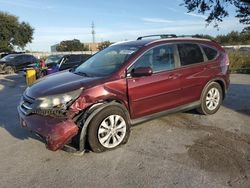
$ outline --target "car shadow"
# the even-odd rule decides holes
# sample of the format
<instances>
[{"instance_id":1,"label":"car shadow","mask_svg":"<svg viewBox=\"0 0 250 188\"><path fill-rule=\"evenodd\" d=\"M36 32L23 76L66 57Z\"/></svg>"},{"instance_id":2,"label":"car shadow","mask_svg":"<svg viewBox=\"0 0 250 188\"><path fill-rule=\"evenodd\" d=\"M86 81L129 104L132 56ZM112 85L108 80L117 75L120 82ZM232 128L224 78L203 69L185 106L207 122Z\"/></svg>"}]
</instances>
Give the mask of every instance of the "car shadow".
<instances>
[{"instance_id":1,"label":"car shadow","mask_svg":"<svg viewBox=\"0 0 250 188\"><path fill-rule=\"evenodd\" d=\"M225 100L223 102L223 106L224 106L237 112L250 116L250 84L230 84Z\"/></svg>"}]
</instances>

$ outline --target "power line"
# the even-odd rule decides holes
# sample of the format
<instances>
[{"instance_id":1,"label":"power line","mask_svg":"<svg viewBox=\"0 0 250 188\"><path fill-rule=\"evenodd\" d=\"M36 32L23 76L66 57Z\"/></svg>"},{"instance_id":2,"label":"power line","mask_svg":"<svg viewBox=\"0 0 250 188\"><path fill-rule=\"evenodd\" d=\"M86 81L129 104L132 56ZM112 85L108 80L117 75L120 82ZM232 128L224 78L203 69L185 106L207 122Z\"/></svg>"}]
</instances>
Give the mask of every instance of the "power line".
<instances>
[{"instance_id":1,"label":"power line","mask_svg":"<svg viewBox=\"0 0 250 188\"><path fill-rule=\"evenodd\" d=\"M93 21L91 25L92 30L91 34L92 32L92 41L94 47L95 44L95 36L96 32L95 31L95 26Z\"/></svg>"}]
</instances>

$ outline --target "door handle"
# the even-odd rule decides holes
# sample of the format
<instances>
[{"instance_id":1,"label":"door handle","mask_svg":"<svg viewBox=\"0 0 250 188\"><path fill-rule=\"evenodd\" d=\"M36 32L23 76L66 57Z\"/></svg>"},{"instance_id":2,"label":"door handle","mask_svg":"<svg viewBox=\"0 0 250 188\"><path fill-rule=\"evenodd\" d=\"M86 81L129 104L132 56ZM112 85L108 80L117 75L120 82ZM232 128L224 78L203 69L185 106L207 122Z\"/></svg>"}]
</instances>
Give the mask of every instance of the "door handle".
<instances>
[{"instance_id":1,"label":"door handle","mask_svg":"<svg viewBox=\"0 0 250 188\"><path fill-rule=\"evenodd\" d=\"M169 75L168 78L169 79L174 79L174 76L173 75Z\"/></svg>"},{"instance_id":2,"label":"door handle","mask_svg":"<svg viewBox=\"0 0 250 188\"><path fill-rule=\"evenodd\" d=\"M179 77L181 75L179 74L172 74L168 76L167 79L175 79Z\"/></svg>"}]
</instances>

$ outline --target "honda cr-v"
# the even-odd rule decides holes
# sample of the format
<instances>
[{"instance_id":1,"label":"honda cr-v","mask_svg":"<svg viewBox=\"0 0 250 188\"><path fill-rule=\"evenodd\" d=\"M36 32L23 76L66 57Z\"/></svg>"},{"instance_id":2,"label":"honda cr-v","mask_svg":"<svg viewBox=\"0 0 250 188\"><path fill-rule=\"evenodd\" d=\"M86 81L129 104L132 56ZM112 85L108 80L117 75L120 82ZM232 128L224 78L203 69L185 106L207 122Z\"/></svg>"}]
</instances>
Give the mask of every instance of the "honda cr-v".
<instances>
[{"instance_id":1,"label":"honda cr-v","mask_svg":"<svg viewBox=\"0 0 250 188\"><path fill-rule=\"evenodd\" d=\"M128 141L131 125L169 113L192 109L196 109L203 114L214 114L219 108L225 96L229 83L229 74L228 70L229 62L226 52L219 44L211 40L180 37L172 35L161 35L161 39L147 39L141 36L135 41L117 43L101 51L76 68L47 76L39 80L25 90L18 109L22 126L29 129L43 138L46 143L48 149L53 150L59 149L66 145L82 152L88 145L92 151L97 152L113 149Z\"/></svg>"}]
</instances>

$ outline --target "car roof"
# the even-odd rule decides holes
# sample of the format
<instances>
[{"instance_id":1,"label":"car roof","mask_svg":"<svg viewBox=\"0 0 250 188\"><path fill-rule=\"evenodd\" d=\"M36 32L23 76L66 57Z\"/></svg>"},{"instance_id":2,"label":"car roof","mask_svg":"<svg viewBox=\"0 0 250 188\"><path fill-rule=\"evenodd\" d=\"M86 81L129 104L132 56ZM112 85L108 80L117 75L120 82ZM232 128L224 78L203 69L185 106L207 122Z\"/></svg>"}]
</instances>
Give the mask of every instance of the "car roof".
<instances>
[{"instance_id":1,"label":"car roof","mask_svg":"<svg viewBox=\"0 0 250 188\"><path fill-rule=\"evenodd\" d=\"M212 40L200 38L184 37L170 37L172 38L155 39L146 39L130 41L124 41L115 43L112 45L118 45L135 46L141 47L144 46L148 46L146 45L162 42L166 41L165 42L177 41L194 42L204 42L204 41L208 42Z\"/></svg>"},{"instance_id":2,"label":"car roof","mask_svg":"<svg viewBox=\"0 0 250 188\"><path fill-rule=\"evenodd\" d=\"M9 57L10 56L15 57L20 56L25 54L9 54L4 57Z\"/></svg>"},{"instance_id":3,"label":"car roof","mask_svg":"<svg viewBox=\"0 0 250 188\"><path fill-rule=\"evenodd\" d=\"M118 45L133 46L144 46L149 43L155 40L151 39L144 39L146 40L141 40L129 41L125 41L119 42L112 44L112 46L114 45Z\"/></svg>"},{"instance_id":4,"label":"car roof","mask_svg":"<svg viewBox=\"0 0 250 188\"><path fill-rule=\"evenodd\" d=\"M34 55L23 53L17 53L15 54L9 54L6 56L23 56L24 55L28 56L32 56Z\"/></svg>"},{"instance_id":5,"label":"car roof","mask_svg":"<svg viewBox=\"0 0 250 188\"><path fill-rule=\"evenodd\" d=\"M67 54L53 54L48 56L49 57L62 57L66 55L69 55Z\"/></svg>"}]
</instances>

